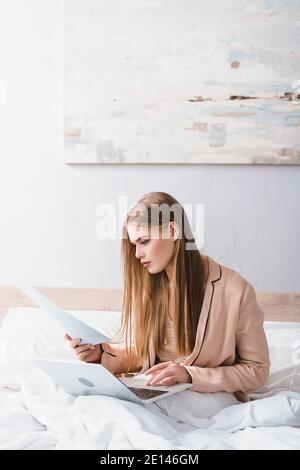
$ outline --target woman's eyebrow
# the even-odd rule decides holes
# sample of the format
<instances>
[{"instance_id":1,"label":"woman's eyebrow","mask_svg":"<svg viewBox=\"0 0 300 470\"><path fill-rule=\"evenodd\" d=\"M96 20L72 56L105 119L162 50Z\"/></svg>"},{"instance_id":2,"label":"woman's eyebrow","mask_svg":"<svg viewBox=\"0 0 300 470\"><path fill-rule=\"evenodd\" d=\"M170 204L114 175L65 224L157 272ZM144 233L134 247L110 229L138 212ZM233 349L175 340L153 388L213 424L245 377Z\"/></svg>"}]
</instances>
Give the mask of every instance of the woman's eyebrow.
<instances>
[{"instance_id":1,"label":"woman's eyebrow","mask_svg":"<svg viewBox=\"0 0 300 470\"><path fill-rule=\"evenodd\" d=\"M142 239L146 238L148 236L143 236L138 238L134 241L137 242ZM132 242L130 242L134 245L136 243Z\"/></svg>"}]
</instances>

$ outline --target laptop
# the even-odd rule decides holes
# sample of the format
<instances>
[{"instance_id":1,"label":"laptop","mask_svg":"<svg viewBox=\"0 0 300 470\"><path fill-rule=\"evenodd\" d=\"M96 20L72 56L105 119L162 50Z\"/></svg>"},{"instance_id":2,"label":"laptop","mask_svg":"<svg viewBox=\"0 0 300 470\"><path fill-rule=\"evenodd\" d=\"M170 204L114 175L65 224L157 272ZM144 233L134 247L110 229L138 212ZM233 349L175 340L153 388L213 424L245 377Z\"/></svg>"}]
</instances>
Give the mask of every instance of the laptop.
<instances>
[{"instance_id":1,"label":"laptop","mask_svg":"<svg viewBox=\"0 0 300 470\"><path fill-rule=\"evenodd\" d=\"M93 345L103 342L111 341L111 338L107 337L104 333L93 328L82 321L76 318L70 313L59 307L46 296L33 287L21 285L23 286L18 286L24 293L27 296L45 311L73 338L81 338L81 344L87 344L89 343Z\"/></svg>"},{"instance_id":2,"label":"laptop","mask_svg":"<svg viewBox=\"0 0 300 470\"><path fill-rule=\"evenodd\" d=\"M144 384L150 379L149 375L141 374L137 374L132 377L117 377L100 364L87 363L77 360L64 360L40 359L36 358L31 361L52 378L54 382L61 386L68 392L76 396L93 394L113 396L138 403L149 403L181 391L191 387L191 383L173 385L168 387L162 386L148 386ZM96 344L112 340L104 334L76 318L70 313L59 307L38 290L32 287L23 285L18 287L30 298L45 311L73 338L80 338L83 345L87 343Z\"/></svg>"},{"instance_id":3,"label":"laptop","mask_svg":"<svg viewBox=\"0 0 300 470\"><path fill-rule=\"evenodd\" d=\"M76 396L87 395L104 395L130 401L141 404L147 404L161 399L192 387L192 383L186 383L169 386L147 386L146 383L149 379L149 375L141 374L133 375L132 377L116 376L100 364L88 363L70 360L32 359L32 362L51 378L55 383L63 388L69 393Z\"/></svg>"}]
</instances>

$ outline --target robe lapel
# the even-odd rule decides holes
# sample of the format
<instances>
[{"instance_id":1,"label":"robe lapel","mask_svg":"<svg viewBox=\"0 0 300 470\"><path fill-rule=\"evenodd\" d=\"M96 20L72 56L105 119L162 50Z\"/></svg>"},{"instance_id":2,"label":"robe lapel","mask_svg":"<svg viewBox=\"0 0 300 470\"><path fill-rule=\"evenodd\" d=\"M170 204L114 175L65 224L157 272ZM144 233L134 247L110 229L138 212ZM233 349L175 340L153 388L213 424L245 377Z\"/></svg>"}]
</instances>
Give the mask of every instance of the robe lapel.
<instances>
[{"instance_id":1,"label":"robe lapel","mask_svg":"<svg viewBox=\"0 0 300 470\"><path fill-rule=\"evenodd\" d=\"M209 263L209 271L207 283L206 287L201 311L198 324L195 345L194 349L189 357L188 357L180 364L185 365L192 365L200 354L208 322L209 316L211 311L212 305L215 289L215 282L221 279L222 272L220 265L208 256L202 255L202 256L206 257Z\"/></svg>"}]
</instances>

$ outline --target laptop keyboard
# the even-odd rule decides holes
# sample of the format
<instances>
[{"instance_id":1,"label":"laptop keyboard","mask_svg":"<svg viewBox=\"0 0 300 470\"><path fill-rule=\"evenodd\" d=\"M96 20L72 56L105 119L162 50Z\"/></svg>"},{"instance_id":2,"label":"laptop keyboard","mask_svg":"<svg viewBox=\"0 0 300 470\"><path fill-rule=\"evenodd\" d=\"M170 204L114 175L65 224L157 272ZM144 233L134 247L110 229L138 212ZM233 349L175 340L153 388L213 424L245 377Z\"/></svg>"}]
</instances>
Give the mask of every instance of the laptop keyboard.
<instances>
[{"instance_id":1,"label":"laptop keyboard","mask_svg":"<svg viewBox=\"0 0 300 470\"><path fill-rule=\"evenodd\" d=\"M132 392L136 394L139 398L144 399L149 399L157 396L163 394L168 393L168 391L157 390L149 389L145 389L132 387L128 387Z\"/></svg>"}]
</instances>

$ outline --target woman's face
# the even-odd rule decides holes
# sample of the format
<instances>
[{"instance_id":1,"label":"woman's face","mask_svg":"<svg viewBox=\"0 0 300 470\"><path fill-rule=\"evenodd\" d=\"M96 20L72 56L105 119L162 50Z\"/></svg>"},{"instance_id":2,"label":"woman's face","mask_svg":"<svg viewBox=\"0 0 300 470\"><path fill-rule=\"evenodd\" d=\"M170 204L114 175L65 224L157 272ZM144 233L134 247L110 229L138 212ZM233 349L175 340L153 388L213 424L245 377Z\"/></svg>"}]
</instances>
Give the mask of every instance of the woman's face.
<instances>
[{"instance_id":1,"label":"woman's face","mask_svg":"<svg viewBox=\"0 0 300 470\"><path fill-rule=\"evenodd\" d=\"M152 274L158 273L166 269L170 271L170 264L174 249L174 237L171 236L170 223L163 236L162 235L151 238L148 229L141 226L137 226L134 224L129 224L127 227L128 234L130 241L136 248L136 257L140 259L142 263L149 262L145 267Z\"/></svg>"}]
</instances>

